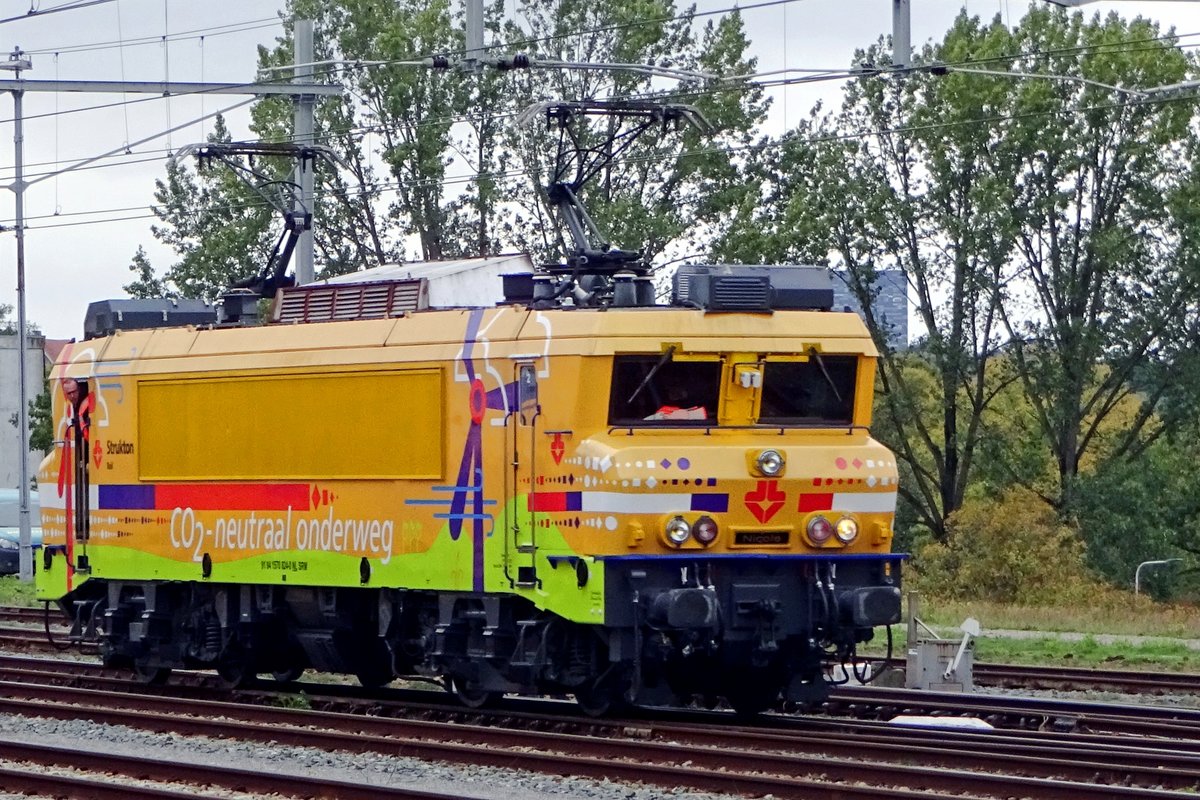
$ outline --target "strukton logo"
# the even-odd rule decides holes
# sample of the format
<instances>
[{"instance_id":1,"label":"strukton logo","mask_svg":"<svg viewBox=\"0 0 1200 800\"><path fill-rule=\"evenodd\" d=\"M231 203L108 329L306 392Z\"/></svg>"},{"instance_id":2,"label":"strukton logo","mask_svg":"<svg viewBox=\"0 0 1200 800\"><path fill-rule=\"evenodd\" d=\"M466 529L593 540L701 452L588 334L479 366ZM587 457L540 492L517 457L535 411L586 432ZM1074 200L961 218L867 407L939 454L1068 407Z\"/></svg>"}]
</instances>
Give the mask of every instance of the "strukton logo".
<instances>
[{"instance_id":1,"label":"strukton logo","mask_svg":"<svg viewBox=\"0 0 1200 800\"><path fill-rule=\"evenodd\" d=\"M106 443L106 455L130 455L134 453L134 445L130 441L120 440L113 441L111 440Z\"/></svg>"}]
</instances>

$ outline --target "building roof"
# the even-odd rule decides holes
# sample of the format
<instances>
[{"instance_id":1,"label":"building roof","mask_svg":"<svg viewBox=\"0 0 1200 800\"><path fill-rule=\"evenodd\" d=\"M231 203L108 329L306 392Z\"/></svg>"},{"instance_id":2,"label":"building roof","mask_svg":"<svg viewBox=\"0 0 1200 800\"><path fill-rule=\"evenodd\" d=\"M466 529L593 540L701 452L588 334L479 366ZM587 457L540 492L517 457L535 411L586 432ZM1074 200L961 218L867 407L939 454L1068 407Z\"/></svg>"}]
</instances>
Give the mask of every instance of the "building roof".
<instances>
[{"instance_id":1,"label":"building roof","mask_svg":"<svg viewBox=\"0 0 1200 800\"><path fill-rule=\"evenodd\" d=\"M64 348L74 340L68 339L51 339L47 338L44 342L44 350L46 361L51 364L57 363L59 356Z\"/></svg>"}]
</instances>

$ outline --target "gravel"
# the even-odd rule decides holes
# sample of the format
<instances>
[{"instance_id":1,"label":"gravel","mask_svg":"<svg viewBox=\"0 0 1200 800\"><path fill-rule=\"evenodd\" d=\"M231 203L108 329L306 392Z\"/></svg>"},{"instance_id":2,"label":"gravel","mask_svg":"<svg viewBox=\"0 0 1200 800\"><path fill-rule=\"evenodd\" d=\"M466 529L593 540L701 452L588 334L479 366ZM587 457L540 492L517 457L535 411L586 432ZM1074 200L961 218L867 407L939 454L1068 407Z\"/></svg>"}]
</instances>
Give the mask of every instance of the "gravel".
<instances>
[{"instance_id":1,"label":"gravel","mask_svg":"<svg viewBox=\"0 0 1200 800\"><path fill-rule=\"evenodd\" d=\"M698 800L743 800L740 796L698 793L690 790L551 776L519 770L428 762L412 758L324 751L319 749L170 734L156 734L123 726L100 724L85 720L58 720L0 714L0 754L6 741L34 742L64 747L86 747L111 753L199 764L211 764L280 774L280 791L286 789L288 775L338 779L371 786L401 786L451 794L466 800L490 798L518 798L525 800L576 798L591 800L654 800L665 797L686 797ZM0 800L8 800L12 795L0 794ZM230 793L229 797L244 797L248 795Z\"/></svg>"}]
</instances>

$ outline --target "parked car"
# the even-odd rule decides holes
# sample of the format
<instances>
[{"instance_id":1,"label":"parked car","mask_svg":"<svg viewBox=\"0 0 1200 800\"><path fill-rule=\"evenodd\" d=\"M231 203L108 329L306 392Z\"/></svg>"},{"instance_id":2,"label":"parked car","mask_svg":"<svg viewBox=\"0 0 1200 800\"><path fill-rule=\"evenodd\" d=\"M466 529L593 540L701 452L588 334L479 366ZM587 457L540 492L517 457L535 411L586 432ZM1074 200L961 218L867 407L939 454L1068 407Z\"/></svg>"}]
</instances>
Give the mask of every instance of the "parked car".
<instances>
[{"instance_id":1,"label":"parked car","mask_svg":"<svg viewBox=\"0 0 1200 800\"><path fill-rule=\"evenodd\" d=\"M19 571L19 546L20 542L19 521L19 496L16 489L0 489L0 575L15 574ZM36 554L42 544L42 535L40 525L40 509L37 492L30 492L29 497L32 543ZM34 560L35 566L37 561L36 556Z\"/></svg>"}]
</instances>

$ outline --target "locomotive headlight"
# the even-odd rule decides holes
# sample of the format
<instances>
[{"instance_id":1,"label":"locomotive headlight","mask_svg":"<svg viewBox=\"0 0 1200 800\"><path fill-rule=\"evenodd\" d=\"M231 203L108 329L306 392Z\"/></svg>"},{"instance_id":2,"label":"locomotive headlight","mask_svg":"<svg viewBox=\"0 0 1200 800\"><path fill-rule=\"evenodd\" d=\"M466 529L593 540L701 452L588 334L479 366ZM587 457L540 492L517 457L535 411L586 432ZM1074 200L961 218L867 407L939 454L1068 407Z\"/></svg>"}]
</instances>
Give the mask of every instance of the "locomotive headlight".
<instances>
[{"instance_id":1,"label":"locomotive headlight","mask_svg":"<svg viewBox=\"0 0 1200 800\"><path fill-rule=\"evenodd\" d=\"M810 520L806 530L808 539L815 545L822 545L834 535L834 526L829 520L822 516L818 516Z\"/></svg>"},{"instance_id":2,"label":"locomotive headlight","mask_svg":"<svg viewBox=\"0 0 1200 800\"><path fill-rule=\"evenodd\" d=\"M855 519L846 517L839 520L835 529L835 534L838 540L844 544L849 544L857 537L859 530Z\"/></svg>"},{"instance_id":3,"label":"locomotive headlight","mask_svg":"<svg viewBox=\"0 0 1200 800\"><path fill-rule=\"evenodd\" d=\"M687 521L680 516L676 516L667 523L665 530L666 535L669 541L677 546L684 544L691 535L692 531L691 527Z\"/></svg>"},{"instance_id":4,"label":"locomotive headlight","mask_svg":"<svg viewBox=\"0 0 1200 800\"><path fill-rule=\"evenodd\" d=\"M715 520L707 516L703 516L696 521L692 529L692 536L701 544L706 546L710 544L717 538L718 530L718 526Z\"/></svg>"},{"instance_id":5,"label":"locomotive headlight","mask_svg":"<svg viewBox=\"0 0 1200 800\"><path fill-rule=\"evenodd\" d=\"M759 472L765 476L772 477L779 475L784 467L785 461L783 454L776 450L772 449L761 451L756 460L756 466Z\"/></svg>"}]
</instances>

